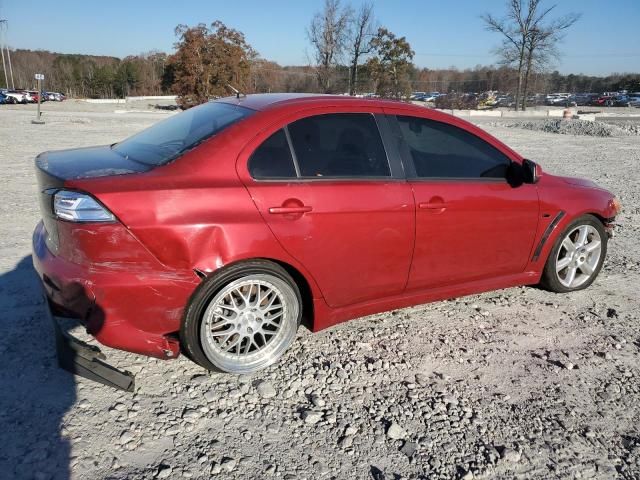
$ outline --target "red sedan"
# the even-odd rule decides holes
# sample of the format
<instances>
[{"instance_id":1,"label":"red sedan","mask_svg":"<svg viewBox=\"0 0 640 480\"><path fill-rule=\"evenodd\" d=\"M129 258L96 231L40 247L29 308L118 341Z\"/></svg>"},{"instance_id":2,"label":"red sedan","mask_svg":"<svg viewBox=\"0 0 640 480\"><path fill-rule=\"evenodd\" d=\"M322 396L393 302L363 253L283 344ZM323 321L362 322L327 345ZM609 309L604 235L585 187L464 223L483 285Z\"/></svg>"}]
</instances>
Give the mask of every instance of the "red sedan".
<instances>
[{"instance_id":1,"label":"red sedan","mask_svg":"<svg viewBox=\"0 0 640 480\"><path fill-rule=\"evenodd\" d=\"M613 194L586 180L550 175L471 123L436 111L398 102L332 96L273 94L221 99L183 112L114 145L43 153L36 158L43 221L34 229L33 258L54 315L78 318L103 345L165 359L177 357L181 350L205 368L235 373L250 373L274 363L294 340L298 326L303 320L315 331L363 315L505 287L540 284L552 291L569 292L588 287L596 278L606 255L608 235L620 206Z\"/></svg>"}]
</instances>

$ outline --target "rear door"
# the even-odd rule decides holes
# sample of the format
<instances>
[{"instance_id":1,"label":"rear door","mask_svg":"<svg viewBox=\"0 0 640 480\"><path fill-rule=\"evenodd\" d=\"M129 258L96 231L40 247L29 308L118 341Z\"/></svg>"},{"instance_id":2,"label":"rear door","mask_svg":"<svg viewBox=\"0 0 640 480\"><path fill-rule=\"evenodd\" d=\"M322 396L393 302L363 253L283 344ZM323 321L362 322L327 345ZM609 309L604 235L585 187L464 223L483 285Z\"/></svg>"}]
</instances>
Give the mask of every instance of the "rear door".
<instances>
[{"instance_id":1,"label":"rear door","mask_svg":"<svg viewBox=\"0 0 640 480\"><path fill-rule=\"evenodd\" d=\"M385 119L371 111L350 113L322 110L322 112L299 114L260 134L239 158L238 170L263 217L285 250L308 270L318 284L327 303L333 308L401 293L405 289L409 272L414 239L415 213L412 191L403 176L398 155L388 155L379 131L379 122L386 126Z\"/></svg>"},{"instance_id":2,"label":"rear door","mask_svg":"<svg viewBox=\"0 0 640 480\"><path fill-rule=\"evenodd\" d=\"M418 117L396 116L395 130L401 139L404 159L410 174L416 205L416 242L408 289L425 289L520 273L525 270L537 228L539 212L537 187L529 183L514 187L508 183L506 177L507 169L511 161L507 155L477 135L459 126Z\"/></svg>"}]
</instances>

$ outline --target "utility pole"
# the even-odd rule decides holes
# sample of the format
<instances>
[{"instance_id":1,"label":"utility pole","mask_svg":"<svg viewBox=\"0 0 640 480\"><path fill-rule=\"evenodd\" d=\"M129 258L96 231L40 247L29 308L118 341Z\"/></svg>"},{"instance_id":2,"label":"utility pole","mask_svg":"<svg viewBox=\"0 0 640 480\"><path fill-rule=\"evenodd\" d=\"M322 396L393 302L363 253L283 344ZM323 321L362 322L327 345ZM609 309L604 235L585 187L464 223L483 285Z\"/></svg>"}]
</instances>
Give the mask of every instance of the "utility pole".
<instances>
[{"instance_id":1,"label":"utility pole","mask_svg":"<svg viewBox=\"0 0 640 480\"><path fill-rule=\"evenodd\" d=\"M10 51L9 47L8 42L5 42L6 36L6 32L8 28L8 19L0 19L0 51L2 54L3 70L5 77L7 89L9 89L9 78L11 78L11 89L15 88L11 63L10 55ZM9 75L7 75L7 71L5 62L4 49L6 46L7 60L9 68Z\"/></svg>"}]
</instances>

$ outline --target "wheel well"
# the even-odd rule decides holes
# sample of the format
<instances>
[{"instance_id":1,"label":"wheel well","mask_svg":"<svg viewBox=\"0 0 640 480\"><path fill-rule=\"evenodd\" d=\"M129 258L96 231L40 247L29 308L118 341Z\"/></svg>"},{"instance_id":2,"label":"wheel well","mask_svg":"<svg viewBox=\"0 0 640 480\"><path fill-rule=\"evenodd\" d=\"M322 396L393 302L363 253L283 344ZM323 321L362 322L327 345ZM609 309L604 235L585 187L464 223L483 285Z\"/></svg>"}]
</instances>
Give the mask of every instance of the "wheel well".
<instances>
[{"instance_id":1,"label":"wheel well","mask_svg":"<svg viewBox=\"0 0 640 480\"><path fill-rule=\"evenodd\" d=\"M601 215L597 213L593 212L587 213L587 214L595 217L604 225L602 226L606 226L607 223L605 218Z\"/></svg>"},{"instance_id":2,"label":"wheel well","mask_svg":"<svg viewBox=\"0 0 640 480\"><path fill-rule=\"evenodd\" d=\"M223 268L250 260L263 260L275 263L286 270L288 274L292 277L300 292L302 300L302 317L301 324L310 330L313 328L314 314L313 297L310 285L302 273L291 265L285 262L265 257L259 257L257 258L249 258L225 265ZM203 271L194 268L194 273L203 280L209 276L214 275L216 271L206 275Z\"/></svg>"},{"instance_id":3,"label":"wheel well","mask_svg":"<svg viewBox=\"0 0 640 480\"><path fill-rule=\"evenodd\" d=\"M302 298L303 306L302 319L301 324L312 331L314 318L313 303L313 298L310 286L303 274L299 272L296 268L284 262L267 258L264 259L276 263L286 270L296 283L299 289Z\"/></svg>"}]
</instances>

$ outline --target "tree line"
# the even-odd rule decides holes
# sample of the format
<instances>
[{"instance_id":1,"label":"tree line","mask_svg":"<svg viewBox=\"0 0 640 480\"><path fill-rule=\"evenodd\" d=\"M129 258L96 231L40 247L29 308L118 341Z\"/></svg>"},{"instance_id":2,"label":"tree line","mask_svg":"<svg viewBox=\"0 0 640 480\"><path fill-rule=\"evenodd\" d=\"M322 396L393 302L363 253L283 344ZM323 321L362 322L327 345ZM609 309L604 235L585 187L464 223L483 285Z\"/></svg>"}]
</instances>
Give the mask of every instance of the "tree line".
<instances>
[{"instance_id":1,"label":"tree line","mask_svg":"<svg viewBox=\"0 0 640 480\"><path fill-rule=\"evenodd\" d=\"M578 13L551 19L554 6L543 8L541 0L506 0L506 14L501 18L488 13L481 17L487 28L501 35L498 64L461 70L455 68L441 69L418 68L413 62L414 51L408 40L384 27L376 19L372 4L366 3L356 9L338 0L325 0L323 8L313 15L306 31L311 52L308 66L284 66L260 57L241 32L218 21L193 26L177 25L175 51L172 55L156 51L120 58L115 57L53 53L46 51L12 50L13 75L16 89L35 87L34 73L45 73L45 89L64 93L71 97L100 98L121 98L125 96L176 94L182 106L188 107L218 96L228 95L235 89L244 93L277 92L310 92L359 94L374 93L383 97L403 98L413 91L450 93L479 92L491 90L514 93L518 104L522 104L529 93L545 93L554 91L589 92L640 90L640 74L614 74L604 77L549 72L553 59L559 57L558 46L568 28L579 19ZM7 84L0 71L0 87Z\"/></svg>"}]
</instances>

